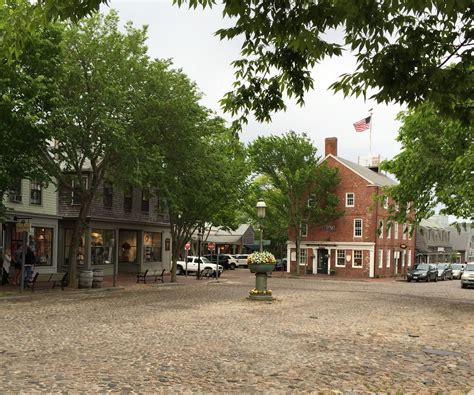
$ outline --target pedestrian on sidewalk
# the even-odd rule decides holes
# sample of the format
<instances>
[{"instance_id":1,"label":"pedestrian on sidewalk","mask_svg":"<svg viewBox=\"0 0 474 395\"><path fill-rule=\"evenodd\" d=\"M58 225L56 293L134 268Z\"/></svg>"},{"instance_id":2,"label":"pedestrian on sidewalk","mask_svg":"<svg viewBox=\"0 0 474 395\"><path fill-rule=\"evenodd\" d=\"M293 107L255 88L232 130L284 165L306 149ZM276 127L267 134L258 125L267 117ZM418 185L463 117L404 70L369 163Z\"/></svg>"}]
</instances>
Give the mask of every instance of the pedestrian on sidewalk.
<instances>
[{"instance_id":1,"label":"pedestrian on sidewalk","mask_svg":"<svg viewBox=\"0 0 474 395\"><path fill-rule=\"evenodd\" d=\"M8 285L9 283L8 279L12 258L10 249L6 248L4 253L3 256L2 277L2 285Z\"/></svg>"}]
</instances>

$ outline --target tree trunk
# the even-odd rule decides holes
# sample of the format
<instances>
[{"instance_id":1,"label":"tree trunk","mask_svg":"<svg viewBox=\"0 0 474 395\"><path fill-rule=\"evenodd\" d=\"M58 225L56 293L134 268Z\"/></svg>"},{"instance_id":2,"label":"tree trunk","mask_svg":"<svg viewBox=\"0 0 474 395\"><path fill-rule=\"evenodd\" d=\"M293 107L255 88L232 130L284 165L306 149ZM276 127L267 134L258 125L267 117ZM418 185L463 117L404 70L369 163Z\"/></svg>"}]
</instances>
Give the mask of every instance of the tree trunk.
<instances>
[{"instance_id":1,"label":"tree trunk","mask_svg":"<svg viewBox=\"0 0 474 395\"><path fill-rule=\"evenodd\" d=\"M299 276L300 274L300 267L299 263L300 257L300 250L301 238L298 233L298 235L296 238L296 275Z\"/></svg>"},{"instance_id":2,"label":"tree trunk","mask_svg":"<svg viewBox=\"0 0 474 395\"><path fill-rule=\"evenodd\" d=\"M79 215L74 225L73 230L71 241L69 254L68 258L69 262L69 286L73 288L77 288L77 257L79 250L81 238L82 235L87 226L86 220L91 205L92 197L88 196L86 201L81 204Z\"/></svg>"},{"instance_id":3,"label":"tree trunk","mask_svg":"<svg viewBox=\"0 0 474 395\"><path fill-rule=\"evenodd\" d=\"M172 256L171 277L171 283L173 283L177 282L176 270L178 257L179 251L179 242L175 235L173 236L172 247Z\"/></svg>"}]
</instances>

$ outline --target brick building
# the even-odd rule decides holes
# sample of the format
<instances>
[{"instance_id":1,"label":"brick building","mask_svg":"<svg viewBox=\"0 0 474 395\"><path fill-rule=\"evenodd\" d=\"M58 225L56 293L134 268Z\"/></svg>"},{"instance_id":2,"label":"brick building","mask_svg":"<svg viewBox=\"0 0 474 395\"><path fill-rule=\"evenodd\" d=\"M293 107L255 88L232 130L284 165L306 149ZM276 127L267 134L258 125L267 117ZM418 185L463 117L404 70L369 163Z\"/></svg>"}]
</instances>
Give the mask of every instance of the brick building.
<instances>
[{"instance_id":1,"label":"brick building","mask_svg":"<svg viewBox=\"0 0 474 395\"><path fill-rule=\"evenodd\" d=\"M104 274L111 275L114 269L119 272L139 272L148 269L159 269L164 268L169 270L171 258L171 237L169 229L169 221L166 209L157 197L150 196L147 192L135 187L131 187L124 192L105 181L100 185L96 196L90 208L90 214L87 220L88 226L81 240L81 247L78 255L79 269L88 269L99 268L104 270ZM73 226L73 220L77 218L80 207L80 202L71 189L60 188L58 194L58 211L62 218L59 222L59 244L58 259L63 265L63 270L68 270L69 265L68 258ZM86 170L83 177L88 177Z\"/></svg>"},{"instance_id":2,"label":"brick building","mask_svg":"<svg viewBox=\"0 0 474 395\"><path fill-rule=\"evenodd\" d=\"M325 161L330 167L337 168L340 178L340 183L336 191L340 201L339 207L345 211L343 217L323 226L309 226L302 238L300 260L300 273L306 273L326 275L333 274L339 276L360 278L402 275L414 264L415 244L415 235L411 236L407 224L394 223L387 220L390 201L375 202L374 195L379 195L384 187L397 183L379 171L378 161L369 161L366 166L352 162L337 156L337 138L332 137L325 140ZM294 242L288 242L287 248L290 264L286 270L296 272L296 254Z\"/></svg>"}]
</instances>

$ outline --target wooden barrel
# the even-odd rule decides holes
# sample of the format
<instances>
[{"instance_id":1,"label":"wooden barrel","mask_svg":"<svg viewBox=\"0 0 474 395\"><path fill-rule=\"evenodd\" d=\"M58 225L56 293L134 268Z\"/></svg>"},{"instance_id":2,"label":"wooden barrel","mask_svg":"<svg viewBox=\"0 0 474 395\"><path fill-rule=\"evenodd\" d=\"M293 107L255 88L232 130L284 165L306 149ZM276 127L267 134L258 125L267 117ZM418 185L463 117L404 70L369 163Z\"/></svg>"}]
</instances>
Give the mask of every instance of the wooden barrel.
<instances>
[{"instance_id":1,"label":"wooden barrel","mask_svg":"<svg viewBox=\"0 0 474 395\"><path fill-rule=\"evenodd\" d=\"M103 276L104 274L102 269L94 269L93 271L93 275L92 288L101 288L101 285L103 281Z\"/></svg>"},{"instance_id":2,"label":"wooden barrel","mask_svg":"<svg viewBox=\"0 0 474 395\"><path fill-rule=\"evenodd\" d=\"M91 270L82 270L80 271L79 280L79 288L90 288L92 287L93 275L93 271Z\"/></svg>"}]
</instances>

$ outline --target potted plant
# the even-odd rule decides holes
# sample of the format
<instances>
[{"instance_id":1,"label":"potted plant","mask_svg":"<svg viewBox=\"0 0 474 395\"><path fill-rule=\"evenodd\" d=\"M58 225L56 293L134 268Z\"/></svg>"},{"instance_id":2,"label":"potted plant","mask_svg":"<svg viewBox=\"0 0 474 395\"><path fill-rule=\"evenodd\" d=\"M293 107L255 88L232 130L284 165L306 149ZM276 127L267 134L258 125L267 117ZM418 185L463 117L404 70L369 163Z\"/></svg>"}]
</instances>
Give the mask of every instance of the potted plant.
<instances>
[{"instance_id":1,"label":"potted plant","mask_svg":"<svg viewBox=\"0 0 474 395\"><path fill-rule=\"evenodd\" d=\"M332 268L330 270L330 276L334 276L336 273L336 269Z\"/></svg>"},{"instance_id":2,"label":"potted plant","mask_svg":"<svg viewBox=\"0 0 474 395\"><path fill-rule=\"evenodd\" d=\"M250 271L256 275L256 287L250 291L249 295L249 299L254 300L274 300L272 295L272 291L267 289L267 275L274 270L276 260L272 253L266 252L254 252L248 256L247 261Z\"/></svg>"}]
</instances>

